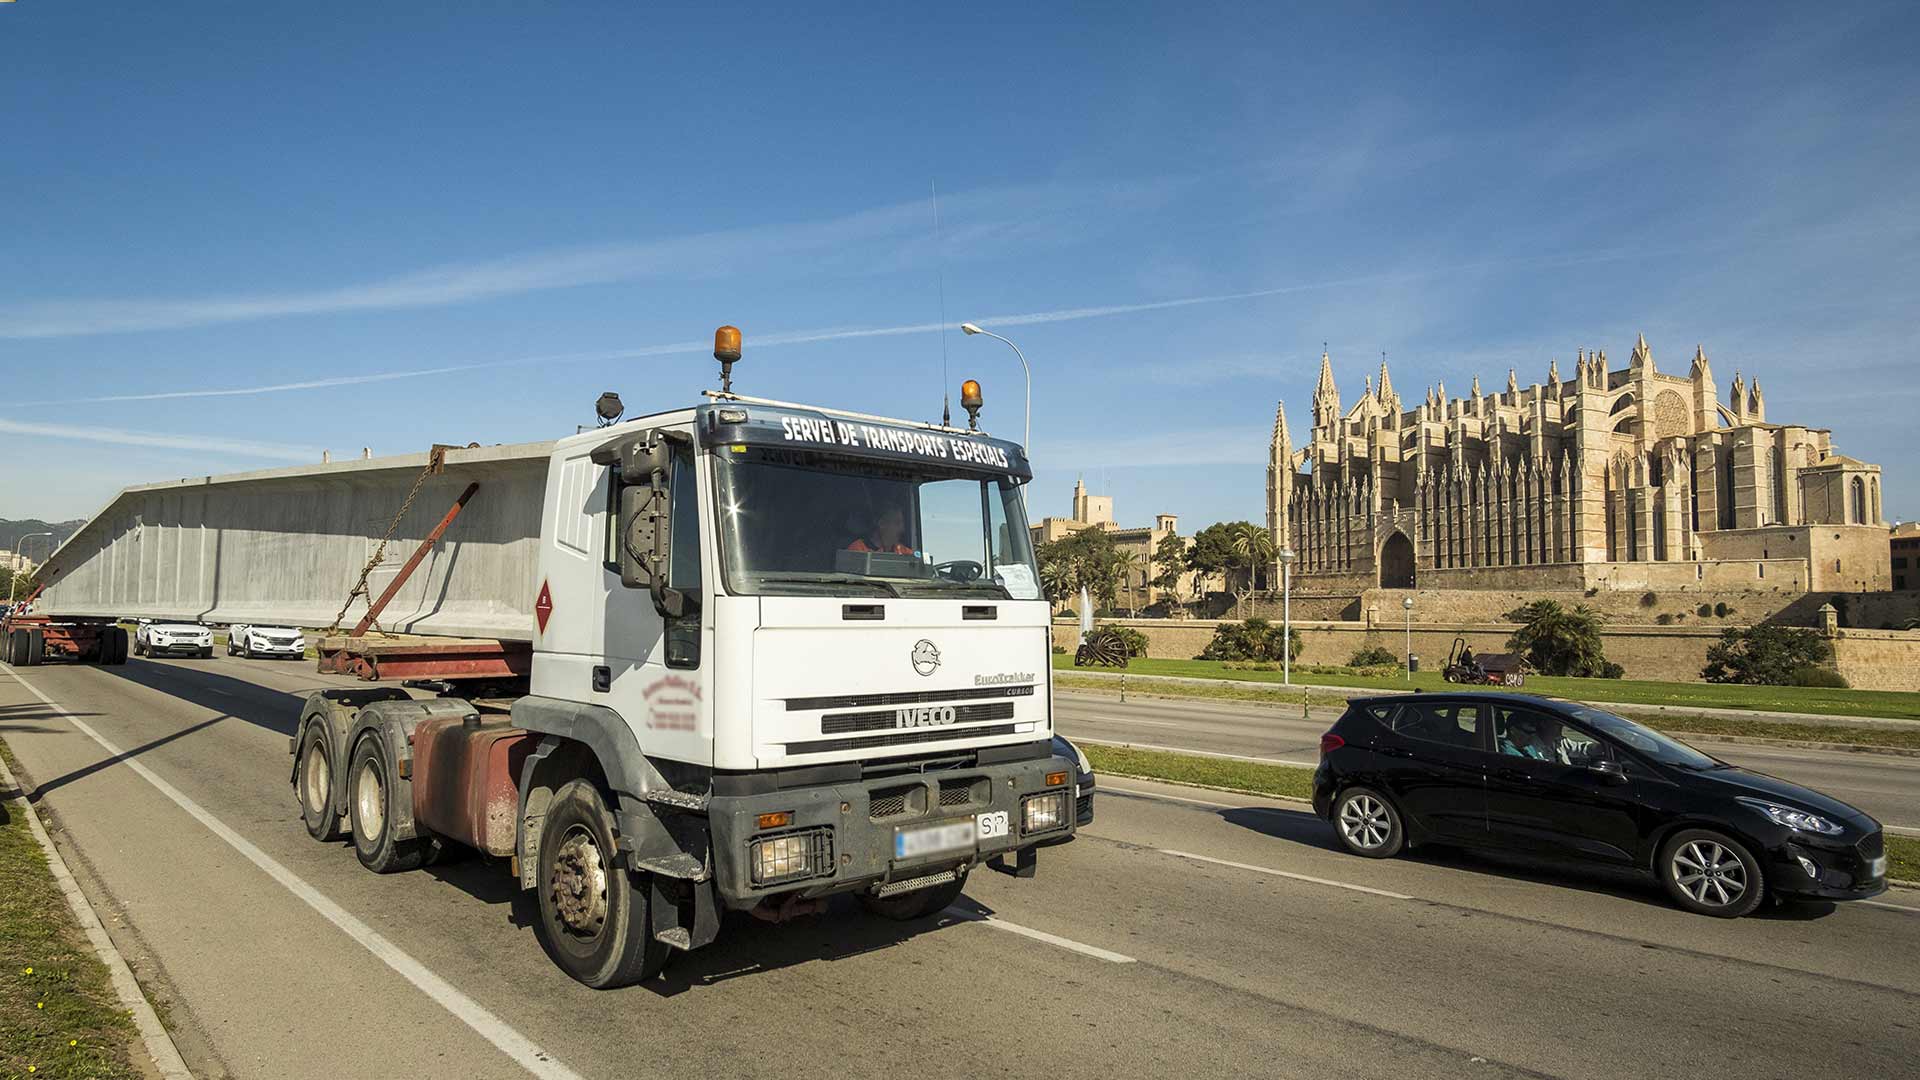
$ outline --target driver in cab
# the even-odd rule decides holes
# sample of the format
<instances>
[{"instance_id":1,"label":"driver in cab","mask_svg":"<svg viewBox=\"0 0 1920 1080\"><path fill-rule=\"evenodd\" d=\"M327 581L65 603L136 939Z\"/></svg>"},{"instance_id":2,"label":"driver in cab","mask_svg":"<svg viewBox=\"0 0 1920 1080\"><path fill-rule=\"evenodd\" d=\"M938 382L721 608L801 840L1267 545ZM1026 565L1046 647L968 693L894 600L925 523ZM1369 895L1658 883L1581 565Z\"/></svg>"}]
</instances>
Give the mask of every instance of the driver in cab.
<instances>
[{"instance_id":1,"label":"driver in cab","mask_svg":"<svg viewBox=\"0 0 1920 1080\"><path fill-rule=\"evenodd\" d=\"M873 525L846 545L846 550L912 556L915 550L905 543L905 520L903 512L897 507L889 507L880 511L874 520Z\"/></svg>"}]
</instances>

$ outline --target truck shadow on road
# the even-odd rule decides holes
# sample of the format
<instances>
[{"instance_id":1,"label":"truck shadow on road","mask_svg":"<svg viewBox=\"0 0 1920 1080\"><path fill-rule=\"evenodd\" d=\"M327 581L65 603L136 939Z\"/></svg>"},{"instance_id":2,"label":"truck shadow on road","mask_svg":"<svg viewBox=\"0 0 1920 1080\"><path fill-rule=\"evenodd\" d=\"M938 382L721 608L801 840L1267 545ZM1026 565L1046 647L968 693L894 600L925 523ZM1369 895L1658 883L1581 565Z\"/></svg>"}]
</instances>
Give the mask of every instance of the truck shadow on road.
<instances>
[{"instance_id":1,"label":"truck shadow on road","mask_svg":"<svg viewBox=\"0 0 1920 1080\"><path fill-rule=\"evenodd\" d=\"M686 953L676 953L661 976L642 985L645 989L666 998L692 990L814 962L845 960L894 948L924 934L936 933L974 920L947 912L911 922L898 922L868 913L848 895L830 897L828 911L781 924L770 924L740 912L727 912L719 938L711 945ZM955 905L956 910L984 915L992 912L964 895Z\"/></svg>"},{"instance_id":2,"label":"truck shadow on road","mask_svg":"<svg viewBox=\"0 0 1920 1080\"><path fill-rule=\"evenodd\" d=\"M280 734L291 736L296 730L300 716L299 704L311 691L328 688L328 684L316 682L312 687L294 690L281 690L199 667L130 659L127 664L98 668L115 677Z\"/></svg>"}]
</instances>

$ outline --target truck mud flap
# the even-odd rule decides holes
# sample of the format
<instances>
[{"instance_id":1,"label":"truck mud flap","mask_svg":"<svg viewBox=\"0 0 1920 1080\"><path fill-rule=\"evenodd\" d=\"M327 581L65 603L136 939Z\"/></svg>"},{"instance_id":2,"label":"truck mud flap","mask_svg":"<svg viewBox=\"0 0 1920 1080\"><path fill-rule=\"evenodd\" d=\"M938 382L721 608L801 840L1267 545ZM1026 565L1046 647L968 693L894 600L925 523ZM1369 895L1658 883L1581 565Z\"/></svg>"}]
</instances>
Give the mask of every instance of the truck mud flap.
<instances>
[{"instance_id":1,"label":"truck mud flap","mask_svg":"<svg viewBox=\"0 0 1920 1080\"><path fill-rule=\"evenodd\" d=\"M670 878L655 874L649 876L651 930L656 940L684 952L711 943L718 935L721 919L717 893L712 879L697 881Z\"/></svg>"}]
</instances>

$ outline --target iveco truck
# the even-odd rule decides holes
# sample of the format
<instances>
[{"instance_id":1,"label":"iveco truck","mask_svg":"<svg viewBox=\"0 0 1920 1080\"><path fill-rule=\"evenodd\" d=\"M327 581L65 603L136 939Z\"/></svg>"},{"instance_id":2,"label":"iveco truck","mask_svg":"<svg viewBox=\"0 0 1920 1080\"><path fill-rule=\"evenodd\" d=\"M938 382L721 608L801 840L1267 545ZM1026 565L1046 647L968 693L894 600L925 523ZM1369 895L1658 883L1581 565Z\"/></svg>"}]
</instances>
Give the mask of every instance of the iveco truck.
<instances>
[{"instance_id":1,"label":"iveco truck","mask_svg":"<svg viewBox=\"0 0 1920 1080\"><path fill-rule=\"evenodd\" d=\"M416 868L450 840L499 857L538 900L540 939L556 964L587 986L613 988L655 975L673 952L712 942L728 909L778 920L823 909L826 896L849 892L882 916L915 920L944 910L984 864L1020 877L1035 873L1038 849L1073 835L1075 762L1052 753L1049 605L1041 593L1020 491L1032 475L1022 447L976 431L979 387L966 385L967 429L738 396L727 389L694 406L603 426L553 443L547 460L531 601L535 625L527 658L490 660L484 643L410 653L406 636L359 647L323 639L321 664L369 675L401 670L437 697L378 687L313 693L291 741L293 785L308 832L321 841L348 836L361 862L378 873ZM739 357L739 331L724 327L715 339L723 370Z\"/></svg>"}]
</instances>

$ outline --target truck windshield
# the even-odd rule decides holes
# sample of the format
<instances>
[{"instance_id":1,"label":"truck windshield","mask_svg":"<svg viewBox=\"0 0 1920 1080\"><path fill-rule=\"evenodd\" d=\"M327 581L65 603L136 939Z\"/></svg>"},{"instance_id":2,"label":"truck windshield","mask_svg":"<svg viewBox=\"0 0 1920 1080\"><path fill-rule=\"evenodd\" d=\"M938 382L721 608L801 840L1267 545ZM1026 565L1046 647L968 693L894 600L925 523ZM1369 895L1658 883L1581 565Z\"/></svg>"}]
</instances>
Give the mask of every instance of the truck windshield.
<instances>
[{"instance_id":1,"label":"truck windshield","mask_svg":"<svg viewBox=\"0 0 1920 1080\"><path fill-rule=\"evenodd\" d=\"M733 594L957 596L1034 600L1042 598L1017 483L1009 478L922 465L909 465L804 450L743 446L724 448L715 455L716 505L727 585Z\"/></svg>"}]
</instances>

